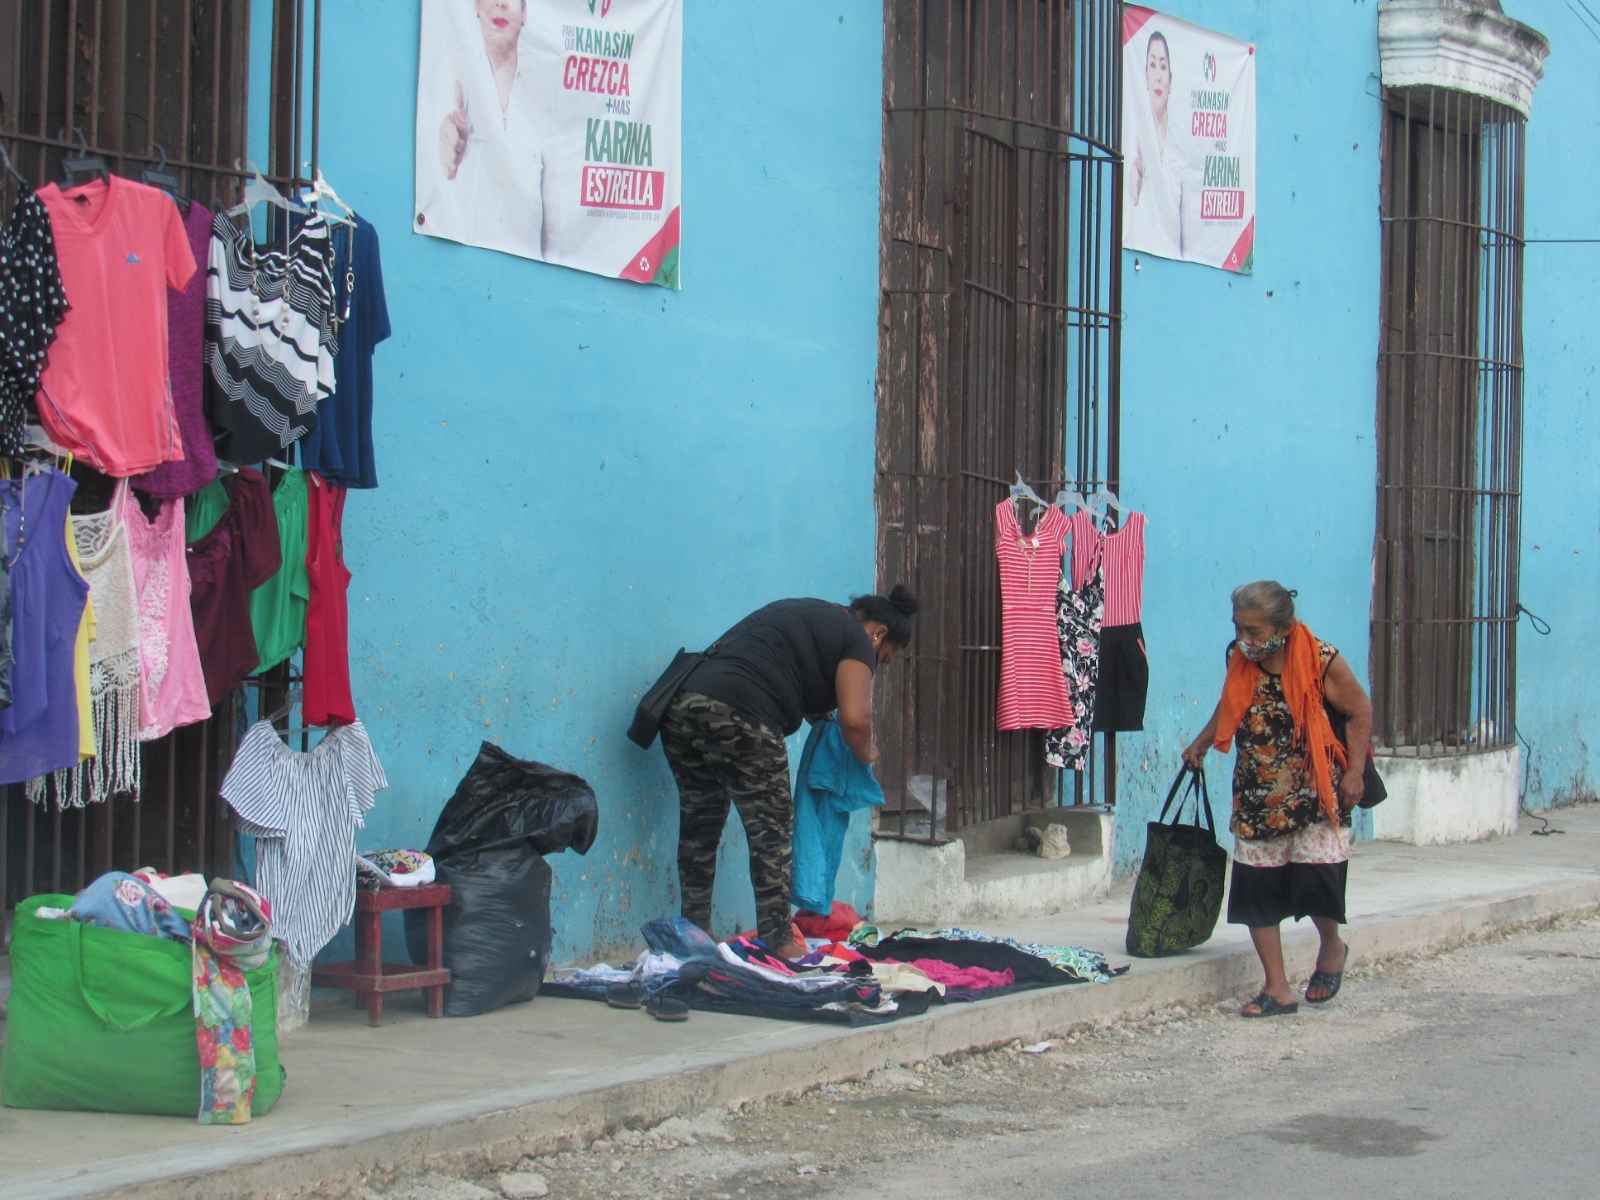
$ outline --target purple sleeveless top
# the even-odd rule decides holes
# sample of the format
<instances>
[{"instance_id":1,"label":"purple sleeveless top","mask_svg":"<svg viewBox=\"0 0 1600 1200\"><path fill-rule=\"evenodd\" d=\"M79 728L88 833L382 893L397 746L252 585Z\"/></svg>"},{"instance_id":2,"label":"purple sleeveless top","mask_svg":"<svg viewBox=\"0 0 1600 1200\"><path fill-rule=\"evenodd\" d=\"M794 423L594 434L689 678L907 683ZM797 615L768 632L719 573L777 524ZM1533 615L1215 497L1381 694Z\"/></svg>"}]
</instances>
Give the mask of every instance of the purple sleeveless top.
<instances>
[{"instance_id":1,"label":"purple sleeveless top","mask_svg":"<svg viewBox=\"0 0 1600 1200\"><path fill-rule=\"evenodd\" d=\"M22 782L77 765L79 741L77 693L74 666L75 645L90 587L73 565L66 546L68 506L77 484L53 467L21 481L0 480L7 544L9 549L14 664L11 668L12 706L0 714L0 783Z\"/></svg>"}]
</instances>

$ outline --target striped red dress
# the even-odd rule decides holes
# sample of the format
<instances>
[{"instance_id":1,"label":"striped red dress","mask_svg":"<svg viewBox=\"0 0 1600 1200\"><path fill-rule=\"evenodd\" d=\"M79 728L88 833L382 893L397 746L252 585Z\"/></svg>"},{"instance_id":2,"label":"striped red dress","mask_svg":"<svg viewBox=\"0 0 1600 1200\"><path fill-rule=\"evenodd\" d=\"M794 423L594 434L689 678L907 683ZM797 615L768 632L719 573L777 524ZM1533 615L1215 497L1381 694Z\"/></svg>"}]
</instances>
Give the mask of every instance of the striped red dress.
<instances>
[{"instance_id":1,"label":"striped red dress","mask_svg":"<svg viewBox=\"0 0 1600 1200\"><path fill-rule=\"evenodd\" d=\"M996 721L998 730L1057 729L1072 725L1073 716L1064 673L1055 611L1067 523L1065 513L1052 506L1045 510L1034 533L1023 535L1011 500L1005 500L995 510L997 555L1002 599L1002 655Z\"/></svg>"}]
</instances>

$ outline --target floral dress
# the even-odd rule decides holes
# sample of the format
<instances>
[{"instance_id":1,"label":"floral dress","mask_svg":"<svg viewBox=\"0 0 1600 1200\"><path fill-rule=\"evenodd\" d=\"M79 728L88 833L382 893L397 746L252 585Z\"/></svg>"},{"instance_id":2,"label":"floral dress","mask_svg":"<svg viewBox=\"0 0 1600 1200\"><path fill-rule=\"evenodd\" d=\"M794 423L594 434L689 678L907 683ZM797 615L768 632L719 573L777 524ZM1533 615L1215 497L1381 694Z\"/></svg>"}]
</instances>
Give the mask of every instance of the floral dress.
<instances>
[{"instance_id":1,"label":"floral dress","mask_svg":"<svg viewBox=\"0 0 1600 1200\"><path fill-rule=\"evenodd\" d=\"M1326 820L1304 747L1296 744L1292 715L1285 699L1280 676L1262 671L1252 702L1236 732L1237 754L1233 781L1234 803L1230 828L1238 838L1248 840L1271 839L1294 833ZM1319 667L1324 676L1337 651L1333 645L1317 640ZM1331 776L1336 793L1344 771L1335 763ZM1349 813L1341 813L1341 825L1350 825ZM1230 643L1229 656L1237 650Z\"/></svg>"},{"instance_id":2,"label":"floral dress","mask_svg":"<svg viewBox=\"0 0 1600 1200\"><path fill-rule=\"evenodd\" d=\"M1104 610L1104 564L1102 556L1094 564L1080 589L1071 587L1071 569L1064 570L1058 588L1056 615L1062 662L1073 712L1073 725L1052 730L1046 736L1046 762L1051 767L1082 771L1091 741L1099 674L1099 652Z\"/></svg>"}]
</instances>

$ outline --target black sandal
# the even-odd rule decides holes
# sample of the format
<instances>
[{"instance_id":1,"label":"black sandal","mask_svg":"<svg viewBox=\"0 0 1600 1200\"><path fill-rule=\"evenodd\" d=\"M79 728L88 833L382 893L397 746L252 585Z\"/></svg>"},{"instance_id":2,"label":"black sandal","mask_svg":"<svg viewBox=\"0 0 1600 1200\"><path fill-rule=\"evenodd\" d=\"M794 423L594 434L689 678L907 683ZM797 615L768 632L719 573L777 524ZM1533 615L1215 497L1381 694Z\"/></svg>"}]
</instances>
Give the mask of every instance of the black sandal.
<instances>
[{"instance_id":1,"label":"black sandal","mask_svg":"<svg viewBox=\"0 0 1600 1200\"><path fill-rule=\"evenodd\" d=\"M1320 998L1311 998L1308 993L1305 998L1308 1004L1322 1004L1332 1000L1339 992L1342 982L1342 978L1350 952L1347 944L1341 943L1344 947L1344 959L1339 972L1331 973L1315 969L1308 980L1307 993L1314 987L1328 989L1328 995Z\"/></svg>"},{"instance_id":2,"label":"black sandal","mask_svg":"<svg viewBox=\"0 0 1600 1200\"><path fill-rule=\"evenodd\" d=\"M1279 1015L1292 1015L1297 1012L1298 1002L1281 1003L1263 991L1251 1002L1258 1008L1257 1012L1247 1012L1242 1006L1240 1016L1247 1019L1264 1018Z\"/></svg>"},{"instance_id":3,"label":"black sandal","mask_svg":"<svg viewBox=\"0 0 1600 1200\"><path fill-rule=\"evenodd\" d=\"M636 1010L644 1005L646 998L645 988L637 982L615 983L607 987L604 996L606 1003L613 1008Z\"/></svg>"}]
</instances>

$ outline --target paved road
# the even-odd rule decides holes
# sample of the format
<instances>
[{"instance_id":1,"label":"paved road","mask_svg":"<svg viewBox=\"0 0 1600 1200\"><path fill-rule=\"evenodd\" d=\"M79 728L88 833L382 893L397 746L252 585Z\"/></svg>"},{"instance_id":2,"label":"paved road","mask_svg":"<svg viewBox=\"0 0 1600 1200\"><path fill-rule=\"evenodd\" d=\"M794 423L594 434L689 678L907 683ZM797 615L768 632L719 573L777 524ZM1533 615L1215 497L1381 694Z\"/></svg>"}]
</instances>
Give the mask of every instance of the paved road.
<instances>
[{"instance_id":1,"label":"paved road","mask_svg":"<svg viewBox=\"0 0 1600 1200\"><path fill-rule=\"evenodd\" d=\"M1267 1021L1242 1021L1221 1005L1196 1014L1171 1009L1134 1025L1092 1031L1037 1055L1006 1050L908 1071L897 1068L857 1085L832 1085L791 1102L762 1103L733 1118L706 1117L692 1130L682 1121L588 1151L548 1157L526 1166L547 1175L553 1200L615 1197L856 1200L1017 1197L1131 1198L1292 1197L1296 1200L1536 1196L1543 1200L1600 1197L1600 1153L1593 1128L1600 1097L1600 922L1591 918L1430 959L1355 967L1333 1005Z\"/></svg>"}]
</instances>

